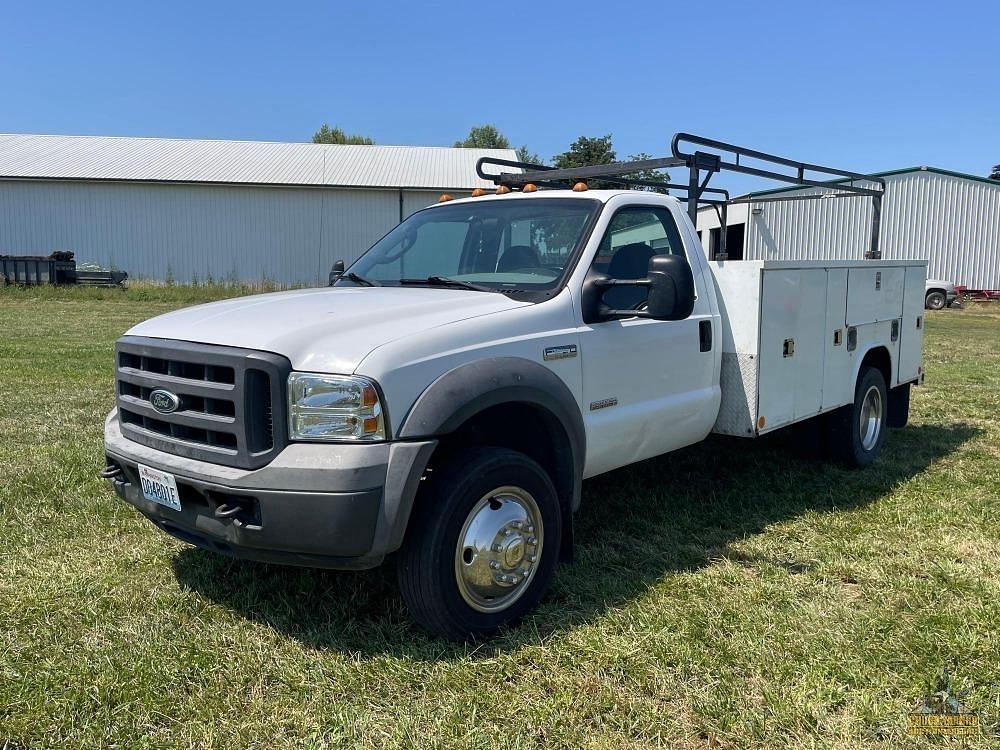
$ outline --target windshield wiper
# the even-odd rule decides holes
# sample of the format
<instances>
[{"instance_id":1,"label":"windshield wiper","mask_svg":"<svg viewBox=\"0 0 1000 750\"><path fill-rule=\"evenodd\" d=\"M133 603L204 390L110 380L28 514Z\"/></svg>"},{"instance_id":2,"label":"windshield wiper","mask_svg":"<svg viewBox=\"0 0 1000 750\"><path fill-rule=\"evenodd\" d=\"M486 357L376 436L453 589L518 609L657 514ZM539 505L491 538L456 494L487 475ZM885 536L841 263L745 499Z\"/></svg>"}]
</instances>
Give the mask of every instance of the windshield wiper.
<instances>
[{"instance_id":1,"label":"windshield wiper","mask_svg":"<svg viewBox=\"0 0 1000 750\"><path fill-rule=\"evenodd\" d=\"M433 275L422 279L414 278L404 278L399 280L399 283L405 285L412 285L419 284L424 285L453 287L477 291L492 292L500 291L494 288L437 275Z\"/></svg>"},{"instance_id":2,"label":"windshield wiper","mask_svg":"<svg viewBox=\"0 0 1000 750\"><path fill-rule=\"evenodd\" d=\"M379 282L360 275L354 272L345 272L340 278L349 280L360 285L373 287L382 285Z\"/></svg>"}]
</instances>

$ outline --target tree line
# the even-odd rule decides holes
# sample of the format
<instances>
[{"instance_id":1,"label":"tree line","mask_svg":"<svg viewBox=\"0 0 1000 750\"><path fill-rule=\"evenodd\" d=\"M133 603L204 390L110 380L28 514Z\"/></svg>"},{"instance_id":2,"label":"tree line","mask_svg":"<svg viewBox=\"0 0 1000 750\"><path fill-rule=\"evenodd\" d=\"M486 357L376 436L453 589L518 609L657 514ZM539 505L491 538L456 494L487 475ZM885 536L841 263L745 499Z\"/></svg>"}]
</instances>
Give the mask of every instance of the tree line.
<instances>
[{"instance_id":1,"label":"tree line","mask_svg":"<svg viewBox=\"0 0 1000 750\"><path fill-rule=\"evenodd\" d=\"M598 137L581 136L571 144L568 150L552 157L551 164L558 168L598 165L616 161L617 156L612 144L611 134ZM501 149L512 149L511 142L492 123L473 127L465 138L455 142L454 147ZM346 134L342 129L324 124L312 137L313 143L373 145L375 140L365 136ZM523 162L544 165L545 161L524 144L515 148L518 160ZM666 172L646 171L631 175L643 179L667 179ZM1000 181L1000 164L995 164L987 177ZM648 154L641 153L629 156L630 160L650 158Z\"/></svg>"},{"instance_id":2,"label":"tree line","mask_svg":"<svg viewBox=\"0 0 1000 750\"><path fill-rule=\"evenodd\" d=\"M612 144L612 134L601 136L581 136L574 141L565 152L554 155L549 162L556 168L567 168L607 164L617 161L617 154ZM544 159L524 145L513 147L509 139L492 124L473 126L466 137L455 141L454 146L459 148L514 149L518 160L529 164L547 165ZM374 145L374 139L356 134L347 134L343 129L325 124L312 137L313 143L359 145ZM654 170L643 170L630 176L642 179L665 180L669 177L665 172ZM645 153L630 155L629 160L648 159L649 155Z\"/></svg>"}]
</instances>

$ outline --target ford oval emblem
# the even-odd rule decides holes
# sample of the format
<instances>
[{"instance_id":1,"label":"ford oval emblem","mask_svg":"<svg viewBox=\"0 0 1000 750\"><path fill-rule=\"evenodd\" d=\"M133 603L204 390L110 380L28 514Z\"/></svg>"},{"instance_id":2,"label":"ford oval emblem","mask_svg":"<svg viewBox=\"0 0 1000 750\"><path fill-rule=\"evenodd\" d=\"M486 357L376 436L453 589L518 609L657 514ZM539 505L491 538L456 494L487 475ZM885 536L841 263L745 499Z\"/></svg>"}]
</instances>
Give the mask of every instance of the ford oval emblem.
<instances>
[{"instance_id":1,"label":"ford oval emblem","mask_svg":"<svg viewBox=\"0 0 1000 750\"><path fill-rule=\"evenodd\" d=\"M180 399L175 394L163 389L154 389L149 396L149 401L153 408L160 413L167 414L175 412L180 406Z\"/></svg>"}]
</instances>

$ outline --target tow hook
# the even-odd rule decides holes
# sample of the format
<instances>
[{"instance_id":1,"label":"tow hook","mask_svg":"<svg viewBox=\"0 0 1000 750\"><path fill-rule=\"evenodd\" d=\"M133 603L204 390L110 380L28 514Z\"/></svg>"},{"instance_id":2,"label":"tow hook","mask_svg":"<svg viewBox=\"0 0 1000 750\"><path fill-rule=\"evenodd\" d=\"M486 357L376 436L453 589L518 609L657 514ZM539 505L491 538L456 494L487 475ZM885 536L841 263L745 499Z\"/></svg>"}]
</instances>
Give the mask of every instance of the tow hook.
<instances>
[{"instance_id":1,"label":"tow hook","mask_svg":"<svg viewBox=\"0 0 1000 750\"><path fill-rule=\"evenodd\" d=\"M107 464L99 473L99 477L109 481L116 495L122 499L127 499L125 489L128 484L128 479L124 473L122 467L116 463L112 463Z\"/></svg>"},{"instance_id":2,"label":"tow hook","mask_svg":"<svg viewBox=\"0 0 1000 750\"><path fill-rule=\"evenodd\" d=\"M104 479L115 481L124 480L123 473L121 467L115 464L107 466L99 472L99 476Z\"/></svg>"},{"instance_id":3,"label":"tow hook","mask_svg":"<svg viewBox=\"0 0 1000 750\"><path fill-rule=\"evenodd\" d=\"M235 503L224 503L216 507L214 514L216 518L232 518L245 510L243 507Z\"/></svg>"},{"instance_id":4,"label":"tow hook","mask_svg":"<svg viewBox=\"0 0 1000 750\"><path fill-rule=\"evenodd\" d=\"M216 519L231 521L238 526L260 526L260 520L259 509L254 498L230 497L224 498L210 498L211 501L218 502L213 513Z\"/></svg>"}]
</instances>

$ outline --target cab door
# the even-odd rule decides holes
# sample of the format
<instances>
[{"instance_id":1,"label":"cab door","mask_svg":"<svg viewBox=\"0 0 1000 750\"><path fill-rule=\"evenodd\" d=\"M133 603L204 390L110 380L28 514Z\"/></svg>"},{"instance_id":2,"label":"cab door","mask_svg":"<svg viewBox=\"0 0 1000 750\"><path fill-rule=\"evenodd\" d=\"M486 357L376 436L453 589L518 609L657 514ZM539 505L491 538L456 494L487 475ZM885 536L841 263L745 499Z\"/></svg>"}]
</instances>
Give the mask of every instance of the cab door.
<instances>
[{"instance_id":1,"label":"cab door","mask_svg":"<svg viewBox=\"0 0 1000 750\"><path fill-rule=\"evenodd\" d=\"M703 439L714 424L720 396L714 381L714 349L720 345L713 334L713 313L700 258L689 258L694 270L697 298L691 317L677 322L631 317L582 324L580 337L583 372L582 405L588 441L585 476L592 476L617 467L665 453ZM650 256L658 254L687 254L671 209L663 205L648 204L622 206L612 215L592 262L592 268L613 278L630 279L645 278ZM609 288L602 299L610 308L641 310L647 293L644 287L618 286Z\"/></svg>"}]
</instances>

